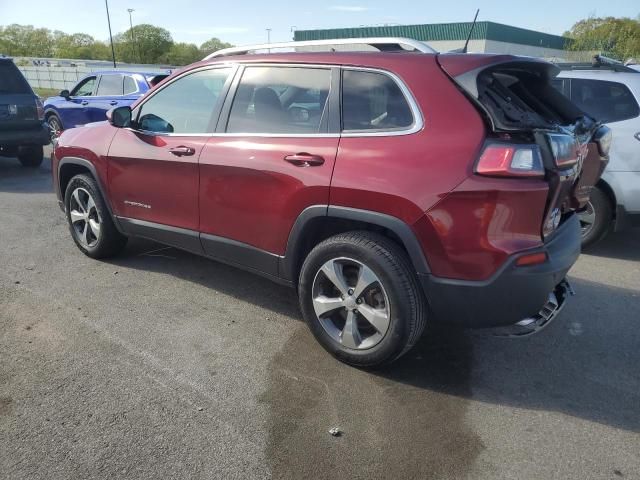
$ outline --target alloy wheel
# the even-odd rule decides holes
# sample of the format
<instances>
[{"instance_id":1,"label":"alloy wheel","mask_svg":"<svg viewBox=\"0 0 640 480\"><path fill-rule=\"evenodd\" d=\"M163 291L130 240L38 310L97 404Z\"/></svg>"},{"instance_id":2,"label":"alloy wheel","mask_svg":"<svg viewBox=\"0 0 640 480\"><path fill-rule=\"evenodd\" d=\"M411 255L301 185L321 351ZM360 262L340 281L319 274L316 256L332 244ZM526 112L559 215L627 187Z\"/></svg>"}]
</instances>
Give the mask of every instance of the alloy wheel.
<instances>
[{"instance_id":1,"label":"alloy wheel","mask_svg":"<svg viewBox=\"0 0 640 480\"><path fill-rule=\"evenodd\" d=\"M101 224L101 219L96 207L95 201L87 190L79 187L74 190L71 196L69 208L70 219L76 239L85 247L92 247L96 245L100 238Z\"/></svg>"},{"instance_id":2,"label":"alloy wheel","mask_svg":"<svg viewBox=\"0 0 640 480\"><path fill-rule=\"evenodd\" d=\"M389 329L390 323L390 308L388 297L381 281L373 271L361 262L347 258L338 258L327 261L318 271L314 279L312 290L313 307L319 321L326 333L336 342L347 348L359 350L369 349L380 343Z\"/></svg>"},{"instance_id":3,"label":"alloy wheel","mask_svg":"<svg viewBox=\"0 0 640 480\"><path fill-rule=\"evenodd\" d=\"M59 121L56 116L51 116L48 120L48 124L50 136L52 142L56 140L60 135L62 131L62 129L61 125Z\"/></svg>"},{"instance_id":4,"label":"alloy wheel","mask_svg":"<svg viewBox=\"0 0 640 480\"><path fill-rule=\"evenodd\" d=\"M585 210L579 213L579 219L581 231L581 235L584 239L591 232L594 227L596 220L596 212L591 202L588 202L586 206Z\"/></svg>"}]
</instances>

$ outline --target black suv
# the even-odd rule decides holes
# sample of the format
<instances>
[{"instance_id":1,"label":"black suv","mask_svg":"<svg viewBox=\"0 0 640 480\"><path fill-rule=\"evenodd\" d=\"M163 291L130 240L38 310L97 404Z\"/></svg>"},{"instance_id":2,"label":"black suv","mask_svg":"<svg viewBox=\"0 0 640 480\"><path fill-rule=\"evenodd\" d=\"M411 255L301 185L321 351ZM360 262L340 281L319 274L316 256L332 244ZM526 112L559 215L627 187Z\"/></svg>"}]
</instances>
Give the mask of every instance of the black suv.
<instances>
[{"instance_id":1,"label":"black suv","mask_svg":"<svg viewBox=\"0 0 640 480\"><path fill-rule=\"evenodd\" d=\"M44 121L43 104L10 58L0 56L0 156L17 157L23 166L30 167L38 167L43 161L43 146L50 143L50 137L47 125Z\"/></svg>"}]
</instances>

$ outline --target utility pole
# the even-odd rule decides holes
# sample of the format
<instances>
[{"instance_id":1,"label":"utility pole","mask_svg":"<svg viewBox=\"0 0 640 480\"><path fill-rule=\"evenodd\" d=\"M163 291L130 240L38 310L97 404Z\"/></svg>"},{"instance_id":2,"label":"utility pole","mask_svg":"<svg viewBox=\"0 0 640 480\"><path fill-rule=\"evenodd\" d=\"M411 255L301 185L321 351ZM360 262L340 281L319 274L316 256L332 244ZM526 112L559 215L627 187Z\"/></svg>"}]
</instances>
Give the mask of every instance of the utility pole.
<instances>
[{"instance_id":1,"label":"utility pole","mask_svg":"<svg viewBox=\"0 0 640 480\"><path fill-rule=\"evenodd\" d=\"M131 8L128 8L127 10L129 14L130 22L130 30L132 46L132 54L133 52L132 58L136 58L136 49L135 40L132 22L132 14L135 10ZM140 59L137 60L140 61Z\"/></svg>"},{"instance_id":2,"label":"utility pole","mask_svg":"<svg viewBox=\"0 0 640 480\"><path fill-rule=\"evenodd\" d=\"M113 67L116 68L116 64L115 53L112 35L110 20L108 4L108 0L105 0L105 4L108 22L108 26L109 32L110 42L112 53Z\"/></svg>"},{"instance_id":3,"label":"utility pole","mask_svg":"<svg viewBox=\"0 0 640 480\"><path fill-rule=\"evenodd\" d=\"M271 42L271 34L272 28L266 28L267 34L267 43L270 44Z\"/></svg>"}]
</instances>

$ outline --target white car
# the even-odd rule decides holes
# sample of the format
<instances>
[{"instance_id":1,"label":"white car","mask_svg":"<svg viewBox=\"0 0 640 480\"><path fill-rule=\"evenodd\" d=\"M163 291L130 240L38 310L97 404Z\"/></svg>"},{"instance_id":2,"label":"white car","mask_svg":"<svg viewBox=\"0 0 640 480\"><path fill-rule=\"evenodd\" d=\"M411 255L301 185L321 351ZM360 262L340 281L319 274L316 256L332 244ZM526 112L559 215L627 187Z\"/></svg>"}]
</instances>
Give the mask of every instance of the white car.
<instances>
[{"instance_id":1,"label":"white car","mask_svg":"<svg viewBox=\"0 0 640 480\"><path fill-rule=\"evenodd\" d=\"M584 111L610 127L613 137L610 153L610 162L591 196L589 204L580 217L582 230L583 246L589 246L601 239L612 229L619 230L631 224L640 223L640 71L621 64L594 61L594 64L558 64L562 70L554 82L554 86L560 90Z\"/></svg>"}]
</instances>

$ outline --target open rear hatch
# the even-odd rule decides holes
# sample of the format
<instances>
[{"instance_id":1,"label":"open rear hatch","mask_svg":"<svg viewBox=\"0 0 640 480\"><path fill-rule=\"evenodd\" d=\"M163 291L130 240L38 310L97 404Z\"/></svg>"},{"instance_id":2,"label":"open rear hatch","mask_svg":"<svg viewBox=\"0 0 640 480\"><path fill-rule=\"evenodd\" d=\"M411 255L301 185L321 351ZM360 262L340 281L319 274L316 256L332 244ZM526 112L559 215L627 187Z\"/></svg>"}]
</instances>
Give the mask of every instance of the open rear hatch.
<instances>
[{"instance_id":1,"label":"open rear hatch","mask_svg":"<svg viewBox=\"0 0 640 480\"><path fill-rule=\"evenodd\" d=\"M539 59L506 55L442 54L437 58L443 69L482 112L491 131L489 141L529 144L537 145L545 179L549 184L549 196L542 230L543 238L548 236L575 211L584 208L589 198L591 189L599 179L607 164L611 134L608 128L587 115L553 87L550 81L559 71L554 65Z\"/></svg>"}]
</instances>

